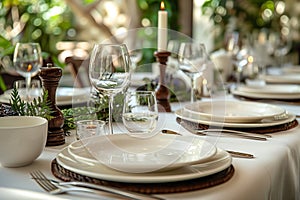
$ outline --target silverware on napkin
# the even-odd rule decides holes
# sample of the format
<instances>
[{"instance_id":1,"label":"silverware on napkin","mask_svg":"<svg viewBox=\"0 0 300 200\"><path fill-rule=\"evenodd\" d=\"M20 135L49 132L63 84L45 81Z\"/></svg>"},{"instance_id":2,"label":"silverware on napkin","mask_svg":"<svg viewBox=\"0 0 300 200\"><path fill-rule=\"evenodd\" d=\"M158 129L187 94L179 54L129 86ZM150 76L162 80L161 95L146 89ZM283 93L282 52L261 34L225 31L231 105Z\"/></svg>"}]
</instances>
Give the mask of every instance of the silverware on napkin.
<instances>
[{"instance_id":1,"label":"silverware on napkin","mask_svg":"<svg viewBox=\"0 0 300 200\"><path fill-rule=\"evenodd\" d=\"M242 152L233 151L229 150L224 150L227 151L232 157L243 158L255 158L255 156L251 154ZM181 135L183 135L179 133L171 130L164 129L163 131L162 129L162 133L167 134Z\"/></svg>"}]
</instances>

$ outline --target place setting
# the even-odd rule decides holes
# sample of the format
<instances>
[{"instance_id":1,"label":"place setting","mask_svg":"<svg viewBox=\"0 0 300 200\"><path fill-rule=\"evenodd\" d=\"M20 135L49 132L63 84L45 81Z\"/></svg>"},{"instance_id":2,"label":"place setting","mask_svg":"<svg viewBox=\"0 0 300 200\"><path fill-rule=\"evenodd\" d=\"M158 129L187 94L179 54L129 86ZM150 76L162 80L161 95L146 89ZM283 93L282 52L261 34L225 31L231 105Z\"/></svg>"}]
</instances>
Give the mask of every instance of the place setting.
<instances>
[{"instance_id":1,"label":"place setting","mask_svg":"<svg viewBox=\"0 0 300 200\"><path fill-rule=\"evenodd\" d=\"M242 85L231 91L233 95L241 97L244 97L252 99L263 99L272 100L293 101L299 101L300 99L300 86L295 84L264 84L260 85Z\"/></svg>"},{"instance_id":2,"label":"place setting","mask_svg":"<svg viewBox=\"0 0 300 200\"><path fill-rule=\"evenodd\" d=\"M77 126L77 140L61 150L51 162L51 170L54 176L65 181L79 181L118 188L129 191L147 194L163 194L192 191L214 186L230 180L234 173L231 154L195 135L185 136L162 133L158 126L160 118L157 98L154 91L126 91L124 95L123 107L121 117L123 129L118 130L112 123L113 117L111 113L107 126L91 124L83 131L81 126ZM94 48L92 55L90 71L92 84L100 91L105 92L113 98L116 93L126 88L130 81L126 49L123 45L114 45L104 44ZM115 54L122 55L117 59L120 63L118 71L112 69L112 62ZM100 53L102 50L112 56L105 57L105 53ZM107 65L96 65L105 60ZM113 113L113 106L108 112ZM124 59L123 63L120 58Z\"/></svg>"},{"instance_id":3,"label":"place setting","mask_svg":"<svg viewBox=\"0 0 300 200\"><path fill-rule=\"evenodd\" d=\"M190 131L197 134L213 132L220 133L231 133L231 136L246 136L250 139L267 140L270 133L286 130L296 127L298 123L295 115L278 106L264 103L228 100L212 100L210 101L204 101L188 104L175 112L177 118L177 122Z\"/></svg>"}]
</instances>

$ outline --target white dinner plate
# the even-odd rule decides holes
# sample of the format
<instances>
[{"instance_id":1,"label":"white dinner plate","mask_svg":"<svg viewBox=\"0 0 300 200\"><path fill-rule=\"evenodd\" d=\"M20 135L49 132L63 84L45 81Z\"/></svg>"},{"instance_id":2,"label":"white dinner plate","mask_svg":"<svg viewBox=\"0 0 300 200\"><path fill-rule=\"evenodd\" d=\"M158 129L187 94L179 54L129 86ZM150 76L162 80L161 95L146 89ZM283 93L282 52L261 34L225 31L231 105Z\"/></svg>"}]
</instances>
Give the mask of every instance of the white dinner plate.
<instances>
[{"instance_id":1,"label":"white dinner plate","mask_svg":"<svg viewBox=\"0 0 300 200\"><path fill-rule=\"evenodd\" d=\"M202 163L211 158L216 152L215 146L198 137L192 136L183 136L159 134L149 137L139 137L131 136L125 133L124 134L120 134L97 136L84 139L71 145L70 149L74 156L75 153L77 159L95 161L92 163L99 163L116 170L131 173L144 173L156 171L162 171L169 170L189 165ZM88 154L82 153L84 151L74 151L74 146L78 146L80 144L89 152ZM92 155L92 160L90 156L90 155Z\"/></svg>"},{"instance_id":2,"label":"white dinner plate","mask_svg":"<svg viewBox=\"0 0 300 200\"><path fill-rule=\"evenodd\" d=\"M90 92L88 88L80 88L62 87L58 87L56 93L56 104L59 106L76 104L83 103L87 102L89 100L89 96ZM11 96L10 96L12 89L5 91L5 93L1 95L0 96L0 102L7 103L9 103ZM34 95L35 94L38 92L32 91Z\"/></svg>"},{"instance_id":3,"label":"white dinner plate","mask_svg":"<svg viewBox=\"0 0 300 200\"><path fill-rule=\"evenodd\" d=\"M175 112L176 116L182 119L193 122L206 125L223 127L234 128L255 128L266 127L284 124L293 121L297 117L293 114L287 114L287 118L286 118L279 120L273 119L275 120L266 119L268 120L263 120L256 122L238 123L220 122L209 120L204 119L193 113L188 112L183 109L180 109Z\"/></svg>"},{"instance_id":4,"label":"white dinner plate","mask_svg":"<svg viewBox=\"0 0 300 200\"><path fill-rule=\"evenodd\" d=\"M262 77L266 82L271 83L279 83L296 84L300 84L300 75L298 74L283 74L279 75L266 75Z\"/></svg>"},{"instance_id":5,"label":"white dinner plate","mask_svg":"<svg viewBox=\"0 0 300 200\"><path fill-rule=\"evenodd\" d=\"M263 99L280 100L296 100L300 99L300 95L299 93L293 94L286 94L282 95L269 93L265 93L249 92L240 91L236 89L235 89L230 92L234 95L236 95L248 98L259 99Z\"/></svg>"},{"instance_id":6,"label":"white dinner plate","mask_svg":"<svg viewBox=\"0 0 300 200\"><path fill-rule=\"evenodd\" d=\"M244 92L256 93L263 94L267 94L286 95L300 95L300 85L282 84L266 84L268 85L256 86L245 86L247 85L240 86L236 89L239 91Z\"/></svg>"},{"instance_id":7,"label":"white dinner plate","mask_svg":"<svg viewBox=\"0 0 300 200\"><path fill-rule=\"evenodd\" d=\"M196 165L188 166L183 167L172 170L160 172L138 173L126 173L114 170L103 165L99 163L93 163L83 162L77 159L70 154L67 146L55 157L59 165L73 172L86 176L103 180L112 181L132 183L162 183L180 181L188 180L208 176L219 172L229 167L232 162L232 158L229 153L223 150L218 148L216 154L204 163Z\"/></svg>"},{"instance_id":8,"label":"white dinner plate","mask_svg":"<svg viewBox=\"0 0 300 200\"><path fill-rule=\"evenodd\" d=\"M249 102L225 101L207 101L205 102L198 102L189 104L184 107L185 110L199 116L201 118L208 120L223 122L243 123L248 122L255 122L260 121L267 118L273 118L285 114L285 109L277 106L263 103Z\"/></svg>"}]
</instances>

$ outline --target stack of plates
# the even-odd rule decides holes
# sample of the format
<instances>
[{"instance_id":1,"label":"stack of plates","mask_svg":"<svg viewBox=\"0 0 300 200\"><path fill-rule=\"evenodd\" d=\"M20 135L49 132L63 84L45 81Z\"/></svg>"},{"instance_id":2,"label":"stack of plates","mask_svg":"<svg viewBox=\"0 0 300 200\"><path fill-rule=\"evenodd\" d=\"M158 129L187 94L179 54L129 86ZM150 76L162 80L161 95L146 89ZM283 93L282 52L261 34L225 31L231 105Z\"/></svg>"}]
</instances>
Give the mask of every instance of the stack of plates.
<instances>
[{"instance_id":1,"label":"stack of plates","mask_svg":"<svg viewBox=\"0 0 300 200\"><path fill-rule=\"evenodd\" d=\"M148 183L171 182L187 180L208 176L219 172L226 169L231 166L232 158L227 152L214 146L198 137L192 136L185 136L158 134L150 138L139 138L130 136L126 134L114 134L116 135L98 136L74 142L59 153L56 158L58 164L64 168L84 176L110 181L137 183Z\"/></svg>"},{"instance_id":2,"label":"stack of plates","mask_svg":"<svg viewBox=\"0 0 300 200\"><path fill-rule=\"evenodd\" d=\"M224 127L235 128L253 128L266 127L278 125L287 123L292 121L295 119L295 115L289 114L283 108L273 105L262 103L251 102L231 101L213 101L209 102L200 102L192 103L187 105L183 108L176 111L176 115L180 118L189 121L201 124L208 125Z\"/></svg>"},{"instance_id":3,"label":"stack of plates","mask_svg":"<svg viewBox=\"0 0 300 200\"><path fill-rule=\"evenodd\" d=\"M90 89L88 88L80 88L62 87L58 87L56 91L56 104L59 106L69 105L83 103L87 102L89 99ZM5 93L1 95L0 96L0 102L8 104L11 97L11 95L12 89L5 91ZM41 92L41 90L39 89L32 89L30 95L34 97L38 97ZM26 93L24 92L19 92L19 94L22 93Z\"/></svg>"},{"instance_id":4,"label":"stack of plates","mask_svg":"<svg viewBox=\"0 0 300 200\"><path fill-rule=\"evenodd\" d=\"M263 99L272 99L285 100L289 100L300 99L300 85L280 84L265 84L267 85L259 86L248 86L246 85L240 86L236 89L231 92L235 95L246 97L248 98Z\"/></svg>"}]
</instances>

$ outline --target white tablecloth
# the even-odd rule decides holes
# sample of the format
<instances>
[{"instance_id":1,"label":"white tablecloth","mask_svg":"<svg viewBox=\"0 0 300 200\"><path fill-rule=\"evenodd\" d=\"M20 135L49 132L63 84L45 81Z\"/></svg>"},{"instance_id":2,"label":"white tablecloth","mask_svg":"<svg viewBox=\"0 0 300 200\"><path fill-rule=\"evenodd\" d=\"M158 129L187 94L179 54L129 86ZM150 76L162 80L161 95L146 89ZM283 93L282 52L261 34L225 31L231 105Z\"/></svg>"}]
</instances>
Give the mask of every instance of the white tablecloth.
<instances>
[{"instance_id":1,"label":"white tablecloth","mask_svg":"<svg viewBox=\"0 0 300 200\"><path fill-rule=\"evenodd\" d=\"M275 200L280 199L289 200L300 199L300 126L293 129L272 134L273 137L267 141L258 141L229 137L217 137L205 136L203 138L219 147L229 150L247 152L255 155L256 159L233 158L233 164L235 171L233 176L230 180L223 184L206 189L189 192L164 195L156 195L168 199L196 199L215 200L219 199L238 200L268 199ZM17 168L6 168L0 167L0 199L8 199L9 197L17 195L18 199L36 199L31 196L28 198L27 193L13 193L16 195L10 195L18 189L25 190L28 192L38 192L32 195L38 199L44 199L46 198L38 195L47 195L30 177L29 172L37 169L43 171L51 178L55 178L51 173L50 168L50 164L59 151L74 140L74 136L70 136L66 138L66 144L61 146L53 147L46 147L41 156L29 166ZM159 127L174 129L179 127L175 120L176 117L174 113L160 113ZM284 104L278 102L274 104L281 105L292 113L300 114L300 106L296 104ZM60 198L73 199L82 199L82 196L65 194L59 196ZM100 199L109 199L107 195L103 195ZM190 134L185 130L181 134ZM46 196L51 200L55 196Z\"/></svg>"}]
</instances>

